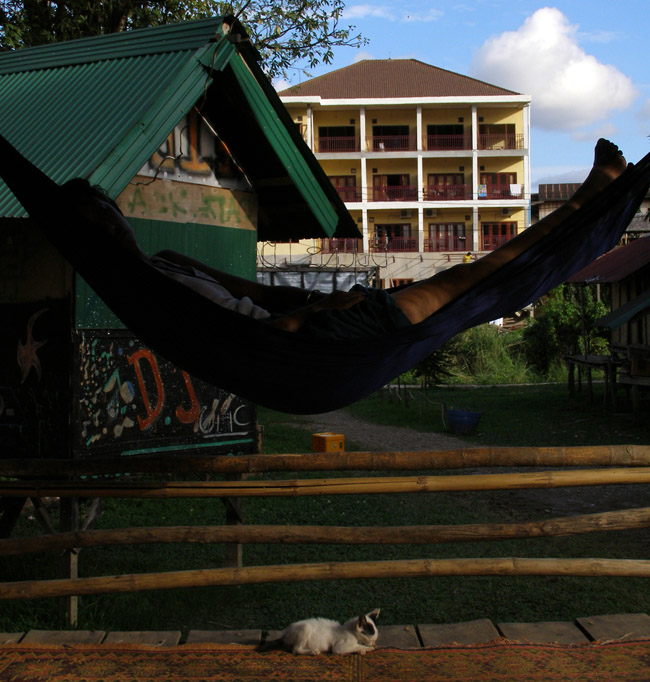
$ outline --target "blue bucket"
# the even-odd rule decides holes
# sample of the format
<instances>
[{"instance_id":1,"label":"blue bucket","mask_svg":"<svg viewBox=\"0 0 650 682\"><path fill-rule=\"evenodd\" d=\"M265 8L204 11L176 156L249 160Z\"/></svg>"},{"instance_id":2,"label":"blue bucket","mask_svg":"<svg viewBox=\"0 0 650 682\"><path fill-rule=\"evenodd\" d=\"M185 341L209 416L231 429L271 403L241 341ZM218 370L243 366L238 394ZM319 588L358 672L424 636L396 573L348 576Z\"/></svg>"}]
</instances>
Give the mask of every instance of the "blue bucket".
<instances>
[{"instance_id":1,"label":"blue bucket","mask_svg":"<svg viewBox=\"0 0 650 682\"><path fill-rule=\"evenodd\" d=\"M470 434L475 431L479 423L482 413L473 411L465 410L457 408L448 408L446 411L446 419L448 428L453 433L461 435Z\"/></svg>"}]
</instances>

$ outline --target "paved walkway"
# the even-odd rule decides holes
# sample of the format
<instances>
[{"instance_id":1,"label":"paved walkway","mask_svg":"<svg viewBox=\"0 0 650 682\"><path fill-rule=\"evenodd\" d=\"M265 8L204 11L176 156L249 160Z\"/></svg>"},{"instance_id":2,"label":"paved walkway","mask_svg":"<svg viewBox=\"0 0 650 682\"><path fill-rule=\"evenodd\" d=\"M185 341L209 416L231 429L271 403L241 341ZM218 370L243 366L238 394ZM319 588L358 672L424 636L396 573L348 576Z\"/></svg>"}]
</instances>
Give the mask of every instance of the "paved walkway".
<instances>
[{"instance_id":1,"label":"paved walkway","mask_svg":"<svg viewBox=\"0 0 650 682\"><path fill-rule=\"evenodd\" d=\"M579 618L572 622L524 623L494 623L487 619L451 624L384 625L379 627L378 647L410 649L455 644L467 645L484 643L503 637L509 640L540 644L584 644L594 641L603 641L650 638L650 616L644 613L604 615ZM17 643L46 644L96 644L137 643L155 646L171 646L201 643L257 645L278 635L275 631L250 630L214 631L192 630L183 641L180 631L149 632L59 631L31 630L25 633L0 633L0 645Z\"/></svg>"}]
</instances>

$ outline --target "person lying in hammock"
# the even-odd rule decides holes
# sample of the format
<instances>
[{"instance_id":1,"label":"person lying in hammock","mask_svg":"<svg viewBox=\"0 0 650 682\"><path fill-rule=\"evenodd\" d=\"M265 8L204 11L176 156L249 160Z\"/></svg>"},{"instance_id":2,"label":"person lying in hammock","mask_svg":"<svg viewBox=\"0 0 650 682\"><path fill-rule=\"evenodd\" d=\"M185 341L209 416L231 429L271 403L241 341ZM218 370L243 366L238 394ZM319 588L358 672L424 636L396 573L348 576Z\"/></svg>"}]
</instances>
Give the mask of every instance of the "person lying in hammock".
<instances>
[{"instance_id":1,"label":"person lying in hammock","mask_svg":"<svg viewBox=\"0 0 650 682\"><path fill-rule=\"evenodd\" d=\"M283 330L328 339L356 338L378 335L419 323L531 247L597 194L624 171L626 162L618 146L601 138L596 145L594 164L586 180L566 203L497 249L470 263L460 263L429 278L393 292L356 285L348 292L336 291L328 295L289 286L268 286L216 270L187 256L167 250L150 257L150 262L167 275L182 282L218 304L258 319ZM112 201L95 193L87 193L78 207L89 221L110 232L125 248L137 251L140 257L148 258L139 248L129 224Z\"/></svg>"}]
</instances>

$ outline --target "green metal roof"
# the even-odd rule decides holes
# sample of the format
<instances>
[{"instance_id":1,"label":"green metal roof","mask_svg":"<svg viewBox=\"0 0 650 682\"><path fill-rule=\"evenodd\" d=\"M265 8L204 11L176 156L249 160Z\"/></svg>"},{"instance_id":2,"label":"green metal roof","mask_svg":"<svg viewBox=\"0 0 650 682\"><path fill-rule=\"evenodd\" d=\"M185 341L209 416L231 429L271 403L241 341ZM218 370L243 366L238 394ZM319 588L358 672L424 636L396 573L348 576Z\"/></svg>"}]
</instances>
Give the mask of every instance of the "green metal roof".
<instances>
[{"instance_id":1,"label":"green metal roof","mask_svg":"<svg viewBox=\"0 0 650 682\"><path fill-rule=\"evenodd\" d=\"M180 119L199 103L248 175L259 197L260 209L259 239L282 239L324 235L357 236L356 226L306 144L296 134L295 126L256 61L257 54L248 41L243 30L233 19L215 18L51 44L0 54L0 133L58 183L80 176L100 185L115 198L163 142ZM26 213L0 180L0 217L23 217ZM232 35L225 35L222 28L233 24ZM237 109L224 112L228 105Z\"/></svg>"}]
</instances>

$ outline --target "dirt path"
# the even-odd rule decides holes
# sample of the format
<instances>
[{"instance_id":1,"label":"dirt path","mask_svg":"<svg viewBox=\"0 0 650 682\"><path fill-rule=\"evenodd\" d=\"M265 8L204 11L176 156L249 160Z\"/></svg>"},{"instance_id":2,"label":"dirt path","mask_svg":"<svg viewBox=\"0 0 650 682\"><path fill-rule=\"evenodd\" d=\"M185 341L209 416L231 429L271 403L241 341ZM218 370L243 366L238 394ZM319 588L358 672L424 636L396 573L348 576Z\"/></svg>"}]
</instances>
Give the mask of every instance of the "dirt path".
<instances>
[{"instance_id":1,"label":"dirt path","mask_svg":"<svg viewBox=\"0 0 650 682\"><path fill-rule=\"evenodd\" d=\"M302 419L299 425L315 432L331 432L343 434L347 440L356 443L362 450L375 451L409 451L432 450L446 450L473 447L466 442L451 435L431 432L421 432L410 428L389 426L368 423L354 417L343 410L339 410L325 414L306 416Z\"/></svg>"},{"instance_id":2,"label":"dirt path","mask_svg":"<svg viewBox=\"0 0 650 682\"><path fill-rule=\"evenodd\" d=\"M647 506L650 498L650 485L614 485L532 490L506 490L487 494L494 495L494 504L509 509L527 510L535 514L582 514L603 511ZM372 424L351 416L344 409L325 414L309 415L292 424L313 433L330 431L343 434L347 442L354 442L361 450L374 451L405 451L465 449L477 446L449 434L418 431L410 428Z\"/></svg>"}]
</instances>

